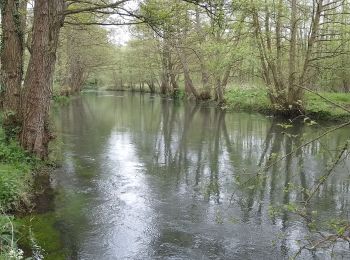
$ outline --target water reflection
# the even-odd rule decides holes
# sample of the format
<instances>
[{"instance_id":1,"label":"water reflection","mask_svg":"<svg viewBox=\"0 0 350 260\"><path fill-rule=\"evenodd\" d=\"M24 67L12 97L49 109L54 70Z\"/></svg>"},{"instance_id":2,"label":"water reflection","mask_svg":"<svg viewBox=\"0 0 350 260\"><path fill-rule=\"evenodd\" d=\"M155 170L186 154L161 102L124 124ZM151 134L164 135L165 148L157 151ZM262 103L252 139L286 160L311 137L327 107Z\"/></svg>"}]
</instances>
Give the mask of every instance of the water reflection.
<instances>
[{"instance_id":1,"label":"water reflection","mask_svg":"<svg viewBox=\"0 0 350 260\"><path fill-rule=\"evenodd\" d=\"M349 138L349 128L338 131L300 150L294 155L288 155L295 147L319 133L322 129L301 124L286 129L276 120L258 115L242 113L227 113L210 106L170 100L146 95L119 93L98 93L75 98L71 104L56 111L55 116L57 131L63 136L64 148L64 167L57 172L55 179L57 193L55 214L68 259L257 259L278 259L290 257L299 249L298 240L302 240L310 231L307 215L317 211L319 219L346 217L349 206L349 161L343 162L311 202L304 218L284 211L279 215L270 216L270 206L289 205L308 199L308 192L325 172L326 166L334 155L334 150ZM253 178L259 168L270 164L279 156L287 155L286 159L261 173L258 178ZM337 250L338 256L350 256L348 252ZM326 250L314 253L321 258L325 257ZM313 257L309 252L303 252L302 257Z\"/></svg>"}]
</instances>

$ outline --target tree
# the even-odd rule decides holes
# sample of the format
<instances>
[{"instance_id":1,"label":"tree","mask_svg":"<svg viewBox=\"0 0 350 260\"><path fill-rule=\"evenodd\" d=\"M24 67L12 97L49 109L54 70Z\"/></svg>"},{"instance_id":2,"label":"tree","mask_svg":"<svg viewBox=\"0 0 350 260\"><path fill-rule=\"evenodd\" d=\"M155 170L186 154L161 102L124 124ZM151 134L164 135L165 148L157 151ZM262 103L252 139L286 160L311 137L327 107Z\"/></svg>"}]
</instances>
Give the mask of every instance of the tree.
<instances>
[{"instance_id":1,"label":"tree","mask_svg":"<svg viewBox=\"0 0 350 260\"><path fill-rule=\"evenodd\" d=\"M115 47L110 42L107 30L97 25L74 25L66 24L61 31L58 50L57 66L54 80L55 82L55 90L60 93L67 95L80 93L85 84L92 73L115 63Z\"/></svg>"},{"instance_id":2,"label":"tree","mask_svg":"<svg viewBox=\"0 0 350 260\"><path fill-rule=\"evenodd\" d=\"M346 6L345 1L327 1L323 0L308 2L310 1L297 1L293 0L289 2L282 0L276 2L262 1L254 1L250 0L250 11L254 28L255 37L259 52L264 80L269 90L269 96L272 103L279 112L290 114L300 114L303 110L303 88L309 86L317 72L317 64L322 60L331 59L344 54L339 52L344 43L338 37L341 27L333 27L330 32L328 23L335 24L344 24L343 20L346 13L336 15L342 12L341 6ZM283 70L283 67L288 67L288 70ZM333 48L328 48L333 45Z\"/></svg>"},{"instance_id":3,"label":"tree","mask_svg":"<svg viewBox=\"0 0 350 260\"><path fill-rule=\"evenodd\" d=\"M41 158L47 157L48 153L48 144L52 136L49 129L49 117L50 101L52 94L52 89L58 43L60 30L63 25L66 16L79 13L94 12L105 9L106 10L116 8L129 0L123 0L110 3L96 1L88 2L57 0L48 1L44 0L35 0L32 34L32 40L30 48L31 53L27 70L24 82L21 110L22 115L21 120L20 143L27 150L37 155ZM23 39L18 37L16 29L21 27L19 21L16 17L19 13L18 5L19 1L5 1L11 5L2 5L2 11L5 16L4 31L8 32L6 40L12 41L16 44L15 49L15 60L13 60L2 57L2 66L15 72L15 80L16 86L8 86L7 81L5 95L8 93L13 96L15 106L18 106L18 87L22 74L19 70L23 57ZM4 44L4 55L11 55L11 48L8 44ZM9 53L6 52L8 45L9 47Z\"/></svg>"},{"instance_id":4,"label":"tree","mask_svg":"<svg viewBox=\"0 0 350 260\"><path fill-rule=\"evenodd\" d=\"M65 6L64 0L54 0L50 1L42 0L36 0L34 9L33 33L32 37L31 54L27 71L24 83L23 106L23 122L20 135L20 141L23 147L28 151L34 153L43 159L48 156L48 143L52 138L49 127L49 110L52 91L53 77L56 59L56 51L58 46L59 32L63 25L64 17L63 13Z\"/></svg>"},{"instance_id":5,"label":"tree","mask_svg":"<svg viewBox=\"0 0 350 260\"><path fill-rule=\"evenodd\" d=\"M1 3L1 23L2 33L1 56L1 76L0 81L3 99L3 108L5 112L5 124L10 128L18 126L20 114L20 99L21 85L23 74L23 63L24 41L25 18L26 6L26 1L14 0L3 0Z\"/></svg>"}]
</instances>

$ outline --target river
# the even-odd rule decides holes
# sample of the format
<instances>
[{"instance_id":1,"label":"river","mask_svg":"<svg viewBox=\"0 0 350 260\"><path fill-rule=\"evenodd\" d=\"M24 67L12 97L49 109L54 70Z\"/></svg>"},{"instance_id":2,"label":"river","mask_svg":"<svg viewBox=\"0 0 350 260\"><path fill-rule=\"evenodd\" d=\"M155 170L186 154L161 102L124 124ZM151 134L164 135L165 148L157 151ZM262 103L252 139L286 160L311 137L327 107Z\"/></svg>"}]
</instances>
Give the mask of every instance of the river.
<instances>
[{"instance_id":1,"label":"river","mask_svg":"<svg viewBox=\"0 0 350 260\"><path fill-rule=\"evenodd\" d=\"M350 128L341 129L330 134L287 157L281 162L259 172L259 168L271 164L277 157L290 153L294 148L311 139L330 127L324 124L309 126L300 122L290 127L288 123L258 114L235 112L225 112L209 104L196 104L143 94L123 92L95 92L72 98L69 104L55 109L53 119L61 148L62 166L53 173L52 188L55 194L50 210L32 218L33 242L37 259L122 259L287 259L294 256L301 246L307 243L307 236L317 241L315 226L325 232L332 232L328 226L331 220L348 218L350 199L349 161L342 161L335 169L328 181L310 201L305 214L316 219L315 223L295 212L295 208L304 201L315 186L335 154L334 150L350 138ZM338 242L334 247L312 251L303 250L298 257L302 259L329 259L332 249L336 259L350 259L349 247Z\"/></svg>"}]
</instances>

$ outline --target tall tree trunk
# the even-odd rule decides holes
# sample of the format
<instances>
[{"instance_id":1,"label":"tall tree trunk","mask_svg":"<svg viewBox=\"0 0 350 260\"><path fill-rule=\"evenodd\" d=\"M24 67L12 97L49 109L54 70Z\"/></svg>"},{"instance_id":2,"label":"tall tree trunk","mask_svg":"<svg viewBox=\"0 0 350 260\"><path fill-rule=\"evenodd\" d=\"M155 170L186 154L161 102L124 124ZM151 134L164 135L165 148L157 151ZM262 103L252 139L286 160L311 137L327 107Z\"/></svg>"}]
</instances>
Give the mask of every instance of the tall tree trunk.
<instances>
[{"instance_id":1,"label":"tall tree trunk","mask_svg":"<svg viewBox=\"0 0 350 260\"><path fill-rule=\"evenodd\" d=\"M204 34L201 28L200 9L197 5L195 10L196 12L196 21L195 25L197 35L199 39L199 51L197 51L197 56L200 64L201 76L202 83L203 89L203 93L201 93L201 96L205 99L210 99L211 97L211 93L209 83L209 77L207 67L204 60L202 50L202 42L205 42L205 32Z\"/></svg>"},{"instance_id":2,"label":"tall tree trunk","mask_svg":"<svg viewBox=\"0 0 350 260\"><path fill-rule=\"evenodd\" d=\"M273 85L269 86L272 88L273 87L272 93L270 93L270 97L274 97L270 100L275 104L281 101L284 102L283 91L283 87L281 78L282 76L278 67L280 62L281 51L281 37L280 32L281 28L281 13L280 15L281 10L280 6L281 4L281 0L279 0L278 12L277 17L276 26L275 31L276 29L276 59L275 57L272 48L273 47L272 42L272 33L270 27L271 16L268 4L266 0L265 1L265 26L266 48L265 53L266 61L268 65L268 73L271 72L273 81ZM258 15L259 14L255 13L256 17L256 23L258 27L259 21ZM259 29L260 33L261 35L261 29Z\"/></svg>"},{"instance_id":3,"label":"tall tree trunk","mask_svg":"<svg viewBox=\"0 0 350 260\"><path fill-rule=\"evenodd\" d=\"M168 68L170 76L170 81L172 88L172 94L174 97L178 95L179 87L177 83L176 76L174 69L174 65L172 61L172 57L170 53L169 52L168 67L170 68Z\"/></svg>"},{"instance_id":4,"label":"tall tree trunk","mask_svg":"<svg viewBox=\"0 0 350 260\"><path fill-rule=\"evenodd\" d=\"M197 100L200 98L198 93L196 89L193 84L192 80L190 76L190 71L188 66L188 62L185 54L177 47L176 48L177 52L180 59L180 60L183 70L185 81L185 91L187 95L193 94L193 95Z\"/></svg>"},{"instance_id":5,"label":"tall tree trunk","mask_svg":"<svg viewBox=\"0 0 350 260\"><path fill-rule=\"evenodd\" d=\"M48 145L51 135L49 128L49 117L50 101L52 93L53 76L56 58L56 54L60 29L63 25L64 17L63 13L64 9L64 0L35 0L34 11L33 32L31 48L31 55L24 84L23 107L23 121L20 139L21 145L30 152L34 153L41 158L47 157L48 153Z\"/></svg>"},{"instance_id":6,"label":"tall tree trunk","mask_svg":"<svg viewBox=\"0 0 350 260\"><path fill-rule=\"evenodd\" d=\"M224 95L222 85L222 83L219 75L216 79L216 88L215 86L216 94L216 101L220 104L222 104L224 101Z\"/></svg>"},{"instance_id":7,"label":"tall tree trunk","mask_svg":"<svg viewBox=\"0 0 350 260\"><path fill-rule=\"evenodd\" d=\"M277 8L277 12L276 31L276 67L277 77L279 88L279 90L284 90L284 85L282 69L282 34L282 30L283 4L283 0L279 0ZM284 99L286 99L285 96Z\"/></svg>"},{"instance_id":8,"label":"tall tree trunk","mask_svg":"<svg viewBox=\"0 0 350 260\"><path fill-rule=\"evenodd\" d=\"M5 112L5 123L9 128L14 127L19 123L20 105L20 99L21 85L23 74L23 63L24 41L25 13L25 5L23 6L24 1L14 0L3 0L1 4L1 20L2 34L1 57L1 83L3 90L3 108Z\"/></svg>"},{"instance_id":9,"label":"tall tree trunk","mask_svg":"<svg viewBox=\"0 0 350 260\"><path fill-rule=\"evenodd\" d=\"M255 7L253 1L251 1L253 7L252 14L255 36L257 42L258 48L260 55L261 62L263 69L263 73L264 79L269 88L268 94L272 104L277 104L281 102L279 94L278 95L279 89L279 83L278 79L275 65L274 60L271 56L271 47L270 45L271 39L269 39L271 33L267 33L266 44L263 35L261 28L259 19L258 12ZM267 31L268 22L267 24L265 20L265 34ZM270 19L268 14L265 19ZM269 27L268 30L269 32Z\"/></svg>"},{"instance_id":10,"label":"tall tree trunk","mask_svg":"<svg viewBox=\"0 0 350 260\"><path fill-rule=\"evenodd\" d=\"M342 66L341 73L343 91L346 93L350 93L350 75L346 72L348 72L348 66L350 58L350 54L348 52L346 55L342 55L341 60L341 68ZM341 33L341 38L342 52L345 53L350 49L350 45L348 41L348 37L349 33L344 30ZM350 12L349 7L348 7L344 5L342 7L342 13L345 14ZM345 15L343 15L342 22L342 23L346 24L347 20Z\"/></svg>"},{"instance_id":11,"label":"tall tree trunk","mask_svg":"<svg viewBox=\"0 0 350 260\"><path fill-rule=\"evenodd\" d=\"M152 81L148 81L147 84L149 88L150 92L151 93L153 93L151 94L155 93L155 85L153 79Z\"/></svg>"},{"instance_id":12,"label":"tall tree trunk","mask_svg":"<svg viewBox=\"0 0 350 260\"><path fill-rule=\"evenodd\" d=\"M297 41L296 43L297 31L298 27L297 26L298 19L297 18L297 5L296 0L292 0L291 3L291 38L290 42L289 61L289 78L287 96L288 94L288 104L292 104L294 100L294 90L299 87L295 86L296 74L296 65L295 61L296 57L296 47Z\"/></svg>"},{"instance_id":13,"label":"tall tree trunk","mask_svg":"<svg viewBox=\"0 0 350 260\"><path fill-rule=\"evenodd\" d=\"M160 93L163 95L167 95L167 94L169 91L169 78L168 65L169 51L169 47L166 39L164 39L162 53L162 63L161 80Z\"/></svg>"},{"instance_id":14,"label":"tall tree trunk","mask_svg":"<svg viewBox=\"0 0 350 260\"><path fill-rule=\"evenodd\" d=\"M85 68L85 66L81 60L80 54L72 53L68 55L70 57L68 62L67 71L67 78L66 87L70 90L71 94L73 94L80 93L86 80L86 76L87 74Z\"/></svg>"},{"instance_id":15,"label":"tall tree trunk","mask_svg":"<svg viewBox=\"0 0 350 260\"><path fill-rule=\"evenodd\" d=\"M306 82L306 76L310 66L310 62L313 49L315 43L319 32L319 28L320 24L321 14L323 11L323 0L319 0L318 2L317 0L317 5L316 9L311 26L310 36L308 40L307 48L305 57L302 71L301 75L299 79L299 85L303 86Z\"/></svg>"},{"instance_id":16,"label":"tall tree trunk","mask_svg":"<svg viewBox=\"0 0 350 260\"><path fill-rule=\"evenodd\" d=\"M221 84L223 89L224 92L226 88L226 86L227 86L230 75L232 68L232 66L228 66L226 69L224 74L223 77Z\"/></svg>"}]
</instances>

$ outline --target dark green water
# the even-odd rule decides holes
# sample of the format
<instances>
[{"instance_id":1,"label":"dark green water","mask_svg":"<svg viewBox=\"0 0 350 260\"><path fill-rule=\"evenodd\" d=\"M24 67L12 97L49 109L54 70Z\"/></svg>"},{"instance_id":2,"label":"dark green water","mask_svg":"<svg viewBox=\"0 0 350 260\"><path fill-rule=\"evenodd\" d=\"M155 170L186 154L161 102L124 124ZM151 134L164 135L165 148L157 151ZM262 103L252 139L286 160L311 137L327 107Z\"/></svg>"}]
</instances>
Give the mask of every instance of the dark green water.
<instances>
[{"instance_id":1,"label":"dark green water","mask_svg":"<svg viewBox=\"0 0 350 260\"><path fill-rule=\"evenodd\" d=\"M213 107L179 102L152 96L127 93L106 93L85 94L72 100L69 105L59 108L54 114L56 129L62 140L63 167L55 172L52 186L56 193L52 211L33 219L33 235L39 248L37 258L52 259L287 259L295 254L308 236L314 239L318 238L313 231L314 224L324 231L332 232L327 223L332 219L348 219L350 200L349 160L342 162L327 182L312 200L306 214L315 215L317 222L311 223L305 218L284 210L277 214L271 214L273 207L287 205L292 208L307 198L307 190L312 188L324 173L337 148L350 138L350 128L339 130L304 148L263 173L257 182L254 175L259 167L267 164L277 156L289 153L295 147L324 131L323 127L310 127L300 124L284 130L278 121L261 115L244 113L225 113ZM331 248L312 252L304 250L299 259L330 259ZM333 249L336 259L350 259L349 246L340 242Z\"/></svg>"}]
</instances>

